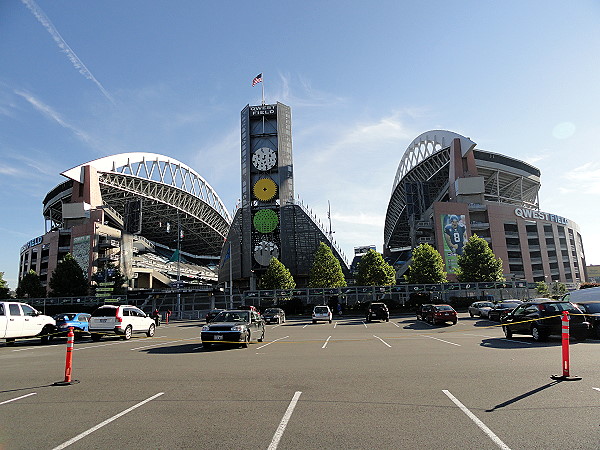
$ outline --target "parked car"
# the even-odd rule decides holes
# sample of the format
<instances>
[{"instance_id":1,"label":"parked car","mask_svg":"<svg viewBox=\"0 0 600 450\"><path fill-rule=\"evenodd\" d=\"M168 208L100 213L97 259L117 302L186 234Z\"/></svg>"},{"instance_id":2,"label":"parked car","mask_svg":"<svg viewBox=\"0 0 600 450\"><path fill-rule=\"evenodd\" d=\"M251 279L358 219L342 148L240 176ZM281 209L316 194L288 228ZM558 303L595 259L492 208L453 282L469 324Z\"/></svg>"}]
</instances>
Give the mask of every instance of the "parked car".
<instances>
[{"instance_id":1,"label":"parked car","mask_svg":"<svg viewBox=\"0 0 600 450\"><path fill-rule=\"evenodd\" d=\"M58 335L66 335L68 332L71 326L76 336L80 336L89 332L89 320L91 315L87 313L61 313L53 316L56 322L56 330Z\"/></svg>"},{"instance_id":2,"label":"parked car","mask_svg":"<svg viewBox=\"0 0 600 450\"><path fill-rule=\"evenodd\" d=\"M428 311L432 308L433 304L422 304L417 308L416 315L416 319L425 321L425 317Z\"/></svg>"},{"instance_id":3,"label":"parked car","mask_svg":"<svg viewBox=\"0 0 600 450\"><path fill-rule=\"evenodd\" d=\"M89 330L92 340L96 341L100 340L103 335L117 335L121 337L125 340L129 340L133 333L145 333L148 337L152 337L155 333L155 324L154 319L137 307L129 305L103 305L92 312L89 323Z\"/></svg>"},{"instance_id":4,"label":"parked car","mask_svg":"<svg viewBox=\"0 0 600 450\"><path fill-rule=\"evenodd\" d=\"M582 301L576 304L582 311L586 316L586 320L590 323L590 332L589 336L596 339L600 339L600 301Z\"/></svg>"},{"instance_id":5,"label":"parked car","mask_svg":"<svg viewBox=\"0 0 600 450\"><path fill-rule=\"evenodd\" d=\"M264 320L267 324L274 323L280 324L285 323L286 319L284 310L280 308L267 308L262 315Z\"/></svg>"},{"instance_id":6,"label":"parked car","mask_svg":"<svg viewBox=\"0 0 600 450\"><path fill-rule=\"evenodd\" d=\"M490 310L494 306L493 302L485 301L479 301L471 304L468 308L468 310L470 317L478 316L483 318L488 316Z\"/></svg>"},{"instance_id":7,"label":"parked car","mask_svg":"<svg viewBox=\"0 0 600 450\"><path fill-rule=\"evenodd\" d=\"M388 308L386 304L382 302L373 302L368 305L366 313L366 322L370 322L374 319L385 321L389 322L389 312Z\"/></svg>"},{"instance_id":8,"label":"parked car","mask_svg":"<svg viewBox=\"0 0 600 450\"><path fill-rule=\"evenodd\" d=\"M209 323L203 326L201 330L201 338L202 344L205 349L209 349L213 344L236 344L246 348L253 340L260 342L264 341L265 327L264 321L258 313L254 311L244 310L226 310L221 312Z\"/></svg>"},{"instance_id":9,"label":"parked car","mask_svg":"<svg viewBox=\"0 0 600 450\"><path fill-rule=\"evenodd\" d=\"M509 312L513 310L518 306L524 302L514 299L506 300L500 301L494 304L493 308L488 311L488 320L493 321L500 322L502 317Z\"/></svg>"},{"instance_id":10,"label":"parked car","mask_svg":"<svg viewBox=\"0 0 600 450\"><path fill-rule=\"evenodd\" d=\"M317 321L327 321L332 324L332 313L329 306L324 305L320 305L314 307L312 315L312 324L317 323Z\"/></svg>"},{"instance_id":11,"label":"parked car","mask_svg":"<svg viewBox=\"0 0 600 450\"><path fill-rule=\"evenodd\" d=\"M570 336L580 339L584 339L588 336L589 330L589 323L579 308L572 303L561 301L556 301L545 299L536 299L523 303L507 314L502 319L502 327L506 338L510 338L515 334L522 334L531 335L536 342L545 341L551 335L560 335L562 332L562 314L565 310L570 313L569 328Z\"/></svg>"},{"instance_id":12,"label":"parked car","mask_svg":"<svg viewBox=\"0 0 600 450\"><path fill-rule=\"evenodd\" d=\"M47 343L54 337L56 322L52 317L43 314L25 303L8 301L0 301L0 339L6 339L7 346L13 344L16 338L27 338L36 336L40 336L42 343Z\"/></svg>"},{"instance_id":13,"label":"parked car","mask_svg":"<svg viewBox=\"0 0 600 450\"><path fill-rule=\"evenodd\" d=\"M437 324L449 322L453 324L457 324L457 312L450 305L444 304L431 305L431 308L425 312L424 320L432 324Z\"/></svg>"},{"instance_id":14,"label":"parked car","mask_svg":"<svg viewBox=\"0 0 600 450\"><path fill-rule=\"evenodd\" d=\"M221 311L224 311L224 309L212 309L205 315L206 323L208 323L214 319Z\"/></svg>"}]
</instances>

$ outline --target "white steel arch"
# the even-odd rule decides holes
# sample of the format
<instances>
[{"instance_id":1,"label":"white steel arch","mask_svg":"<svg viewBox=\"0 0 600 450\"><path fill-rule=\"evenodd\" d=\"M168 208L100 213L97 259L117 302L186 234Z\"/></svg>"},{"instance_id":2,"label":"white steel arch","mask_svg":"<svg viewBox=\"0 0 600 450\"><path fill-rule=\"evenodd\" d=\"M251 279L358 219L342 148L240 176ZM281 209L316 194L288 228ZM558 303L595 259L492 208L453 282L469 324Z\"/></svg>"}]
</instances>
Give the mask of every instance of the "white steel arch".
<instances>
[{"instance_id":1,"label":"white steel arch","mask_svg":"<svg viewBox=\"0 0 600 450\"><path fill-rule=\"evenodd\" d=\"M83 182L83 166L93 166L99 172L114 173L131 176L160 183L180 189L196 197L205 202L231 223L232 219L225 206L214 189L195 171L185 164L175 159L161 154L141 152L129 152L104 157L76 166L61 173L61 175L78 182Z\"/></svg>"},{"instance_id":2,"label":"white steel arch","mask_svg":"<svg viewBox=\"0 0 600 450\"><path fill-rule=\"evenodd\" d=\"M401 159L397 170L392 189L392 194L400 182L408 172L433 154L437 153L451 145L452 140L457 139L461 140L461 152L463 157L477 145L469 138L453 132L445 130L430 130L420 135L412 141L405 151Z\"/></svg>"}]
</instances>

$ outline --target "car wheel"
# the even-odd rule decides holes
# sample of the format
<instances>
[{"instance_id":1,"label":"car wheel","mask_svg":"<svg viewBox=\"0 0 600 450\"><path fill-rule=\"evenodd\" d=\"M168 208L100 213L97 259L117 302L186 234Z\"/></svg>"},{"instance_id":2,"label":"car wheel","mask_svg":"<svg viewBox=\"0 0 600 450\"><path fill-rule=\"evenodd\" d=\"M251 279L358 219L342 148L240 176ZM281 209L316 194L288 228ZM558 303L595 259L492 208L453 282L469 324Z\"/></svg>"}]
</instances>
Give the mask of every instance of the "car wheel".
<instances>
[{"instance_id":1,"label":"car wheel","mask_svg":"<svg viewBox=\"0 0 600 450\"><path fill-rule=\"evenodd\" d=\"M386 318L386 322L389 322L389 318Z\"/></svg>"},{"instance_id":2,"label":"car wheel","mask_svg":"<svg viewBox=\"0 0 600 450\"><path fill-rule=\"evenodd\" d=\"M531 333L533 337L533 339L537 342L541 342L546 341L547 337L544 333L540 331L539 327L535 325L533 325L531 329Z\"/></svg>"},{"instance_id":3,"label":"car wheel","mask_svg":"<svg viewBox=\"0 0 600 450\"><path fill-rule=\"evenodd\" d=\"M595 335L596 339L600 339L600 326L596 325L595 328Z\"/></svg>"},{"instance_id":4,"label":"car wheel","mask_svg":"<svg viewBox=\"0 0 600 450\"><path fill-rule=\"evenodd\" d=\"M258 342L262 342L264 341L264 337L265 331L263 327L261 337L258 339L257 340Z\"/></svg>"},{"instance_id":5,"label":"car wheel","mask_svg":"<svg viewBox=\"0 0 600 450\"><path fill-rule=\"evenodd\" d=\"M46 344L50 342L50 340L54 337L52 334L54 331L54 327L49 326L45 326L42 330L41 335L41 342L42 344Z\"/></svg>"},{"instance_id":6,"label":"car wheel","mask_svg":"<svg viewBox=\"0 0 600 450\"><path fill-rule=\"evenodd\" d=\"M151 324L146 334L147 334L148 337L153 337L155 333L155 324Z\"/></svg>"},{"instance_id":7,"label":"car wheel","mask_svg":"<svg viewBox=\"0 0 600 450\"><path fill-rule=\"evenodd\" d=\"M457 324L457 320L451 322L453 323L451 324L456 325Z\"/></svg>"},{"instance_id":8,"label":"car wheel","mask_svg":"<svg viewBox=\"0 0 600 450\"><path fill-rule=\"evenodd\" d=\"M503 325L502 328L506 338L509 339L513 337L513 333L512 332L508 326Z\"/></svg>"},{"instance_id":9,"label":"car wheel","mask_svg":"<svg viewBox=\"0 0 600 450\"><path fill-rule=\"evenodd\" d=\"M92 333L91 336L92 341L96 342L101 340L102 335L98 333Z\"/></svg>"},{"instance_id":10,"label":"car wheel","mask_svg":"<svg viewBox=\"0 0 600 450\"><path fill-rule=\"evenodd\" d=\"M330 325L332 322L332 320L330 318L329 321Z\"/></svg>"},{"instance_id":11,"label":"car wheel","mask_svg":"<svg viewBox=\"0 0 600 450\"><path fill-rule=\"evenodd\" d=\"M246 333L244 337L244 340L241 345L242 348L247 348L250 340L250 337L249 333Z\"/></svg>"},{"instance_id":12,"label":"car wheel","mask_svg":"<svg viewBox=\"0 0 600 450\"><path fill-rule=\"evenodd\" d=\"M15 339L13 338L6 338L6 345L9 346L14 346L15 344Z\"/></svg>"},{"instance_id":13,"label":"car wheel","mask_svg":"<svg viewBox=\"0 0 600 450\"><path fill-rule=\"evenodd\" d=\"M315 324L318 322L315 320L313 320L312 323Z\"/></svg>"},{"instance_id":14,"label":"car wheel","mask_svg":"<svg viewBox=\"0 0 600 450\"><path fill-rule=\"evenodd\" d=\"M475 317L473 316L475 315L471 312L469 312L471 318Z\"/></svg>"},{"instance_id":15,"label":"car wheel","mask_svg":"<svg viewBox=\"0 0 600 450\"><path fill-rule=\"evenodd\" d=\"M132 329L131 325L128 325L125 330L124 334L122 337L123 340L128 340L131 338L132 334Z\"/></svg>"},{"instance_id":16,"label":"car wheel","mask_svg":"<svg viewBox=\"0 0 600 450\"><path fill-rule=\"evenodd\" d=\"M202 342L202 345L205 350L209 350L211 347L211 343L206 342Z\"/></svg>"}]
</instances>

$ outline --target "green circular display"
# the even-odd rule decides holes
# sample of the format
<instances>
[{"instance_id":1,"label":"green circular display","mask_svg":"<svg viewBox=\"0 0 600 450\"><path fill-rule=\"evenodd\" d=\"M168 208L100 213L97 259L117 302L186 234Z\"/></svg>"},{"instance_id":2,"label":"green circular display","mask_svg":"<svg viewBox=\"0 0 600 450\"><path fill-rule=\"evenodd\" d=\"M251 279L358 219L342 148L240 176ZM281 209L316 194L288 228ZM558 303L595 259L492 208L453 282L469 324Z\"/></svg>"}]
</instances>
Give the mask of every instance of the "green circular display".
<instances>
[{"instance_id":1,"label":"green circular display","mask_svg":"<svg viewBox=\"0 0 600 450\"><path fill-rule=\"evenodd\" d=\"M253 220L254 227L261 233L269 233L273 231L277 227L278 223L278 217L276 212L270 209L261 209L255 213Z\"/></svg>"}]
</instances>

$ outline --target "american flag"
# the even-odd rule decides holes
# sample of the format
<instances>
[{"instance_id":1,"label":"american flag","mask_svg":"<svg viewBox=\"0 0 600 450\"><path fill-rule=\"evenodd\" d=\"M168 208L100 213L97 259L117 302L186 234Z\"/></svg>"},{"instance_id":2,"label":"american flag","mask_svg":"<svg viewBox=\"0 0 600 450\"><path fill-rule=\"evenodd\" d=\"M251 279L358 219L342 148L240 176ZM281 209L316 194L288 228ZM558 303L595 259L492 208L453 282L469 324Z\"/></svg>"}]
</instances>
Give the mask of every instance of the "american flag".
<instances>
[{"instance_id":1,"label":"american flag","mask_svg":"<svg viewBox=\"0 0 600 450\"><path fill-rule=\"evenodd\" d=\"M259 83L263 81L262 77L262 73L259 73L252 81L252 86L254 86Z\"/></svg>"}]
</instances>

